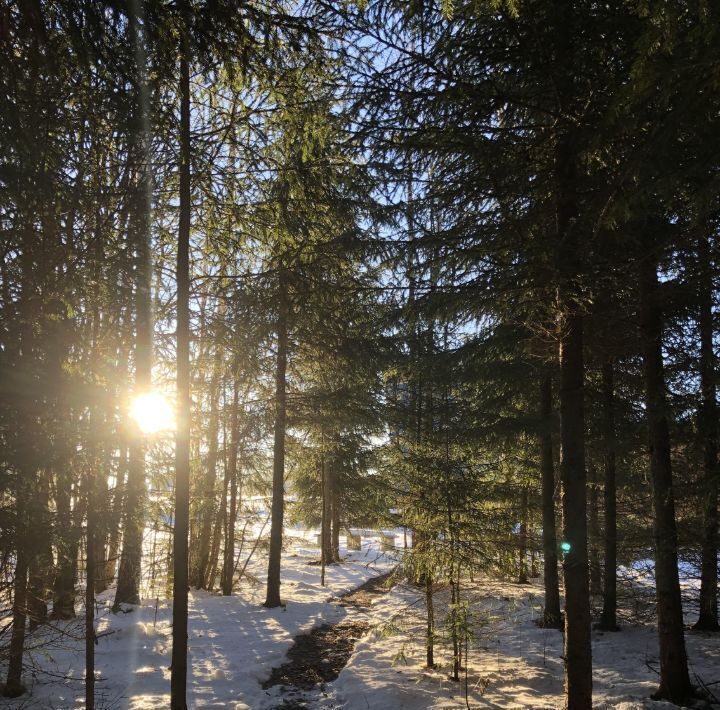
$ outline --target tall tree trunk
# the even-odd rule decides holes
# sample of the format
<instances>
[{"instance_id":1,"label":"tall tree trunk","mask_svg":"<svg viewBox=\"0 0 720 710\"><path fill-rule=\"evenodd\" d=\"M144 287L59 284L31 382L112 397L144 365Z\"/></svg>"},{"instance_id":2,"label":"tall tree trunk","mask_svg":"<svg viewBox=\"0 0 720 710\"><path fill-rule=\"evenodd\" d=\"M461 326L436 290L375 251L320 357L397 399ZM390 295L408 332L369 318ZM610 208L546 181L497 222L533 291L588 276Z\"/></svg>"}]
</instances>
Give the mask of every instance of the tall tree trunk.
<instances>
[{"instance_id":1,"label":"tall tree trunk","mask_svg":"<svg viewBox=\"0 0 720 710\"><path fill-rule=\"evenodd\" d=\"M219 554L224 532L226 530L227 498L229 483L226 465L223 477L223 484L221 498L221 506L215 518L212 539L212 543L210 548L209 559L205 575L205 588L210 591L214 590L214 585L218 575Z\"/></svg>"},{"instance_id":2,"label":"tall tree trunk","mask_svg":"<svg viewBox=\"0 0 720 710\"><path fill-rule=\"evenodd\" d=\"M619 631L617 623L617 526L616 503L616 443L615 420L614 370L612 359L607 359L602 366L603 431L604 465L604 501L605 515L604 548L603 607L599 628L606 631Z\"/></svg>"},{"instance_id":3,"label":"tall tree trunk","mask_svg":"<svg viewBox=\"0 0 720 710\"><path fill-rule=\"evenodd\" d=\"M324 448L324 432L321 430L320 471L321 497L321 521L320 546L321 586L325 586L326 572L326 566L330 561L330 542L329 525L330 511L327 480L327 471Z\"/></svg>"},{"instance_id":4,"label":"tall tree trunk","mask_svg":"<svg viewBox=\"0 0 720 710\"><path fill-rule=\"evenodd\" d=\"M95 641L94 622L96 559L97 545L96 537L97 527L97 520L96 509L97 501L95 493L96 476L94 470L87 475L87 497L86 560L85 622L85 709L94 710L95 704Z\"/></svg>"},{"instance_id":5,"label":"tall tree trunk","mask_svg":"<svg viewBox=\"0 0 720 710\"><path fill-rule=\"evenodd\" d=\"M550 374L544 374L540 383L540 426L539 435L540 463L542 486L542 515L543 529L542 533L544 560L544 583L545 601L543 615L543 626L550 628L562 628L560 604L558 570L558 549L556 535L555 506L554 502L555 486L555 479L552 444L552 378Z\"/></svg>"},{"instance_id":6,"label":"tall tree trunk","mask_svg":"<svg viewBox=\"0 0 720 710\"><path fill-rule=\"evenodd\" d=\"M431 669L435 668L434 659L434 611L433 588L433 575L426 571L424 580L425 584L426 623L426 668Z\"/></svg>"},{"instance_id":7,"label":"tall tree trunk","mask_svg":"<svg viewBox=\"0 0 720 710\"><path fill-rule=\"evenodd\" d=\"M227 463L227 470L230 486L230 492L229 509L226 522L224 556L222 578L222 594L228 596L232 594L234 577L235 529L237 515L238 495L238 459L240 432L239 401L239 356L236 354L234 363L233 396L231 418L231 440Z\"/></svg>"},{"instance_id":8,"label":"tall tree trunk","mask_svg":"<svg viewBox=\"0 0 720 710\"><path fill-rule=\"evenodd\" d=\"M698 243L698 257L700 268L700 311L699 316L700 346L701 406L698 413L699 430L703 449L703 494L702 498L704 525L702 545L701 568L700 613L694 628L709 631L719 631L717 590L718 584L717 562L718 556L718 489L719 485L718 450L718 418L716 398L716 365L713 347L713 290L710 251L707 237L701 236Z\"/></svg>"},{"instance_id":9,"label":"tall tree trunk","mask_svg":"<svg viewBox=\"0 0 720 710\"><path fill-rule=\"evenodd\" d=\"M190 160L191 156L190 133L189 29L185 26L182 30L179 93L180 98L179 207L179 221L176 278L177 284L177 416L175 478L175 514L173 544L173 592L171 686L171 710L186 710L187 677L188 605L188 586L189 582L188 551L190 475L190 425L191 409L190 386L190 334L189 309L190 275L189 262L191 210ZM182 5L185 23L189 22L187 2Z\"/></svg>"},{"instance_id":10,"label":"tall tree trunk","mask_svg":"<svg viewBox=\"0 0 720 710\"><path fill-rule=\"evenodd\" d=\"M520 514L519 533L518 540L519 544L518 557L518 584L528 584L527 554L528 530L528 516L529 512L528 489L526 485L522 487L520 501Z\"/></svg>"},{"instance_id":11,"label":"tall tree trunk","mask_svg":"<svg viewBox=\"0 0 720 710\"><path fill-rule=\"evenodd\" d=\"M577 197L578 165L578 126L574 119L578 109L573 68L578 34L577 10L573 5L557 0L552 7L555 80L560 118L556 127L554 179L557 239L556 248L556 264L558 280L558 309L560 317L560 417L562 502L564 543L569 546L563 561L565 588L565 691L568 710L589 710L592 706L592 662L587 543L584 394L583 320L579 279L584 272Z\"/></svg>"},{"instance_id":12,"label":"tall tree trunk","mask_svg":"<svg viewBox=\"0 0 720 710\"><path fill-rule=\"evenodd\" d=\"M662 312L659 300L656 259L644 258L640 264L640 330L646 397L646 414L648 424L651 478L653 483L654 529L656 552L655 566L658 626L660 650L660 688L654 697L666 699L676 703L686 700L691 692L685 647L682 610L678 571L677 536L672 476L670 443L662 350Z\"/></svg>"},{"instance_id":13,"label":"tall tree trunk","mask_svg":"<svg viewBox=\"0 0 720 710\"><path fill-rule=\"evenodd\" d=\"M337 563L341 562L339 547L340 527L340 500L338 488L338 475L335 468L331 467L329 472L328 481L330 489L329 493L331 533L330 546L330 556L333 563Z\"/></svg>"},{"instance_id":14,"label":"tall tree trunk","mask_svg":"<svg viewBox=\"0 0 720 710\"><path fill-rule=\"evenodd\" d=\"M600 553L599 549L600 541L599 500L597 470L593 462L589 466L588 504L589 506L589 518L588 522L589 530L589 561L590 589L592 594L597 595L601 593L601 574Z\"/></svg>"},{"instance_id":15,"label":"tall tree trunk","mask_svg":"<svg viewBox=\"0 0 720 710\"><path fill-rule=\"evenodd\" d=\"M213 522L216 516L216 493L218 450L220 373L222 362L222 349L216 341L209 392L210 406L208 426L208 448L204 484L201 489L200 509L201 513L201 524L197 542L197 557L191 584L200 589L208 588L211 581L207 579L211 558L211 540L213 529Z\"/></svg>"},{"instance_id":16,"label":"tall tree trunk","mask_svg":"<svg viewBox=\"0 0 720 710\"><path fill-rule=\"evenodd\" d=\"M121 442L115 486L112 497L112 504L108 522L108 553L105 568L105 576L109 583L115 580L116 572L118 565L118 556L120 548L122 511L124 506L124 497L125 483L128 461L128 446Z\"/></svg>"},{"instance_id":17,"label":"tall tree trunk","mask_svg":"<svg viewBox=\"0 0 720 710\"><path fill-rule=\"evenodd\" d=\"M140 167L136 212L134 216L134 234L131 238L136 255L135 310L136 328L135 351L135 396L149 391L151 387L152 355L152 309L151 288L152 276L150 235L151 185L150 140L144 99L146 94L144 39L141 34L139 19L136 13L131 12L130 27L136 62L140 75L136 109L138 113L140 130L135 138L134 152ZM142 542L144 529L146 488L145 473L145 447L141 432L136 431L130 444L123 527L123 540L114 605L117 610L120 604L140 604Z\"/></svg>"},{"instance_id":18,"label":"tall tree trunk","mask_svg":"<svg viewBox=\"0 0 720 710\"><path fill-rule=\"evenodd\" d=\"M65 464L56 473L55 503L56 507L56 538L57 568L53 591L53 607L51 615L52 619L68 620L75 617L75 568L77 552L77 530L71 505L71 493L72 479L68 468Z\"/></svg>"},{"instance_id":19,"label":"tall tree trunk","mask_svg":"<svg viewBox=\"0 0 720 710\"><path fill-rule=\"evenodd\" d=\"M279 274L279 299L277 323L277 350L273 465L273 482L270 541L266 598L264 605L269 608L281 606L280 587L281 557L282 547L284 507L285 445L286 423L286 379L288 336L288 299L286 279L282 265Z\"/></svg>"},{"instance_id":20,"label":"tall tree trunk","mask_svg":"<svg viewBox=\"0 0 720 710\"><path fill-rule=\"evenodd\" d=\"M583 347L582 318L578 313L571 313L565 324L566 331L561 342L560 361L561 379L560 400L561 422L561 469L564 543L569 545L563 563L566 602L565 619L565 678L568 710L589 710L592 706L592 673L587 538L587 518L584 437L583 376Z\"/></svg>"},{"instance_id":21,"label":"tall tree trunk","mask_svg":"<svg viewBox=\"0 0 720 710\"><path fill-rule=\"evenodd\" d=\"M22 680L22 671L27 615L28 572L31 558L35 550L33 523L30 519L30 500L37 483L37 467L38 404L31 392L21 392L16 401L17 433L14 441L15 447L11 454L16 483L15 488L15 548L16 552L15 575L13 588L12 629L8 654L8 670L6 683L1 693L7 697L17 697L25 692ZM34 384L37 378L37 367L33 326L37 311L33 303L36 297L33 250L34 233L29 225L23 229L21 247L21 277L19 307L20 330L16 364L17 371L27 375L28 381Z\"/></svg>"},{"instance_id":22,"label":"tall tree trunk","mask_svg":"<svg viewBox=\"0 0 720 710\"><path fill-rule=\"evenodd\" d=\"M35 496L35 506L37 510L33 515L36 531L34 538L37 542L37 549L33 551L29 564L29 577L27 605L31 631L40 624L46 623L48 616L47 601L51 593L53 562L51 542L52 538L52 527L50 519L49 503L50 485L52 474L52 468L45 467L39 476L37 492Z\"/></svg>"},{"instance_id":23,"label":"tall tree trunk","mask_svg":"<svg viewBox=\"0 0 720 710\"><path fill-rule=\"evenodd\" d=\"M27 611L28 556L25 542L27 534L27 520L26 501L19 495L16 504L17 514L17 522L16 529L17 543L13 601L13 621L8 656L8 671L5 685L2 690L5 697L17 697L27 692L22 682L22 672Z\"/></svg>"}]
</instances>

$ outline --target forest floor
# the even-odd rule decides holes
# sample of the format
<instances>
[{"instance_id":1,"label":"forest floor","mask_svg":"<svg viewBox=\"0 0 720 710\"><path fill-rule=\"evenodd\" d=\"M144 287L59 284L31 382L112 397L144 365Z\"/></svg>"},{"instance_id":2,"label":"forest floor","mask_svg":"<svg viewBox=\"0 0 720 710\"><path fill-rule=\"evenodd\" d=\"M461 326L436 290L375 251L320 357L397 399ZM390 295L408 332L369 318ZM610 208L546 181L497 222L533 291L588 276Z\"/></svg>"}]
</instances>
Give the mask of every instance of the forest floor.
<instances>
[{"instance_id":1,"label":"forest floor","mask_svg":"<svg viewBox=\"0 0 720 710\"><path fill-rule=\"evenodd\" d=\"M448 590L439 588L435 596L438 633L435 670L424 669L424 592L410 585L395 585L389 592L375 583L375 592L340 598L368 581L393 569L400 554L379 552L379 539L365 539L362 552L343 551L344 563L327 567L327 587L319 586L318 547L293 530L283 562L283 598L287 606L272 610L263 608L265 561L261 556L248 566L249 575L232 598L194 591L190 595L189 650L192 672L189 689L189 707L213 710L259 710L301 708L364 710L419 710L427 708L562 708L562 633L536 626L543 602L539 579L526 586L484 579L464 585L462 592L471 634L460 682L449 679L451 657L445 624L449 605ZM102 594L98 600L97 709L163 710L169 706L170 603L152 598L130 613L111 614L112 591ZM594 694L596 708L629 710L674 708L671 704L648 700L657 685L658 654L653 609L651 565L640 564L623 572L620 594L622 631L614 633L593 632ZM83 707L83 623L80 619L38 630L30 636L26 681L32 693L14 701L0 701L0 707L15 710L66 710ZM720 696L720 636L688 631L686 637L692 677ZM270 686L271 674L293 660L287 656L297 636L304 634L317 642L314 653L334 655L330 676L290 677ZM684 583L689 598L696 595L693 579ZM687 624L692 623L692 609L688 604Z\"/></svg>"}]
</instances>

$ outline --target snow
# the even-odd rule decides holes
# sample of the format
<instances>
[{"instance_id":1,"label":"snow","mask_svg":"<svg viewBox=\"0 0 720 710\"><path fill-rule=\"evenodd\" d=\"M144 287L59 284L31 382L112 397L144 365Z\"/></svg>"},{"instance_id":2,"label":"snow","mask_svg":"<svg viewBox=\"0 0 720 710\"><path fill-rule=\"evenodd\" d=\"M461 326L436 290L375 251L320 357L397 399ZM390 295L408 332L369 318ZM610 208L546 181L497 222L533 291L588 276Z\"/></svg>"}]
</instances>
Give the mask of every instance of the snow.
<instances>
[{"instance_id":1,"label":"snow","mask_svg":"<svg viewBox=\"0 0 720 710\"><path fill-rule=\"evenodd\" d=\"M463 593L473 613L473 638L468 642L469 660L467 671L468 701L471 708L559 708L563 706L563 640L560 631L540 628L535 622L542 609L542 589L539 584L519 585L484 580L468 587ZM405 587L396 587L375 614L380 627L388 610L400 621L393 634L372 633L358 644L351 660L333 685L332 701L323 707L340 707L350 709L397 710L401 708L466 708L464 671L459 684L449 679L451 658L446 644L435 657L440 667L432 672L425 669L423 606L418 591ZM620 633L592 632L595 708L620 708L630 710L672 708L672 704L652 701L648 698L657 688L658 651L656 630L651 625L624 626ZM710 635L688 632L686 641L693 671L707 683L720 680L720 639ZM447 592L435 594L436 618L441 618L447 612ZM410 616L404 609L417 612Z\"/></svg>"},{"instance_id":2,"label":"snow","mask_svg":"<svg viewBox=\"0 0 720 710\"><path fill-rule=\"evenodd\" d=\"M263 608L266 559L260 557L248 566L249 576L231 598L193 590L190 595L189 654L192 670L189 685L189 708L263 710L280 707L288 693L280 686L261 688L272 668L283 663L294 636L322 623L333 623L346 618L369 621L373 629L358 642L350 660L335 682L296 695L314 709L387 710L467 707L478 708L562 708L562 633L535 624L542 609L542 588L537 579L527 586L487 579L463 584L462 599L466 601L472 633L467 645L469 661L458 684L449 678L451 657L444 623L449 607L449 592L440 586L435 595L438 636L436 651L437 670L424 669L424 591L403 583L377 598L369 610L336 605L337 596L394 567L401 552L381 553L381 531L364 541L360 552L342 551L345 563L327 568L327 587L319 584L318 548L314 543L315 531L288 530L283 565L283 598L287 606L271 610ZM111 614L112 591L99 596L96 707L140 710L169 708L171 607L167 600L149 600L129 613ZM648 699L657 687L658 650L656 629L650 622L654 608L652 562L642 561L620 572L621 633L593 632L594 699L596 709L662 710L673 705ZM83 708L83 621L77 620L37 631L31 636L27 680L32 695L2 704L10 710ZM720 639L713 635L688 631L686 637L692 676L710 684L720 680ZM682 567L683 586L688 596L696 596L696 571ZM402 534L395 541L402 546Z\"/></svg>"},{"instance_id":3,"label":"snow","mask_svg":"<svg viewBox=\"0 0 720 710\"><path fill-rule=\"evenodd\" d=\"M326 587L320 586L320 566L307 564L318 559L319 549L293 531L286 531L296 536L290 554L284 555L282 597L286 605L276 609L263 608L266 560L260 557L247 568L257 583L244 583L232 598L191 589L189 601L189 660L192 666L188 695L189 707L239 710L246 707L259 710L278 704L273 690L265 691L261 686L273 666L280 665L295 636L324 621L338 621L347 613L332 600L374 576L392 569L397 562L395 555L379 552L379 539L365 540L361 551L351 552L341 549L346 562L326 568ZM96 708L158 709L169 707L171 640L171 604L166 600L147 600L129 613L111 613L113 589L98 596L96 664ZM31 694L13 701L0 699L0 707L45 710L84 707L84 621L80 618L70 622L54 622L51 628L40 629L31 635L26 660L31 667L24 679Z\"/></svg>"}]
</instances>

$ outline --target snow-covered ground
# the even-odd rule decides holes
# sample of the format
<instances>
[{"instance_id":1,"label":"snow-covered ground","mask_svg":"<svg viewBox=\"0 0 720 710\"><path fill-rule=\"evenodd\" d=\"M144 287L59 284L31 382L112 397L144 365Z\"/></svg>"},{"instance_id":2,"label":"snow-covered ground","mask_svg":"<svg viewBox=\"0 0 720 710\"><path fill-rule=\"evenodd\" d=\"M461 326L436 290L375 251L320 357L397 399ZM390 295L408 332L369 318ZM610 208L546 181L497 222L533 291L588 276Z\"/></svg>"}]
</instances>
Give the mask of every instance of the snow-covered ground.
<instances>
[{"instance_id":1,"label":"snow-covered ground","mask_svg":"<svg viewBox=\"0 0 720 710\"><path fill-rule=\"evenodd\" d=\"M393 569L398 555L381 553L379 538L365 540L362 552L341 552L348 557L343 565L327 567L327 587L319 585L320 567L308 563L319 557L313 534L288 530L287 550L283 560L283 597L288 606L270 611L261 606L264 597L265 559L259 558L248 567L255 584L245 579L233 598L192 591L190 605L190 657L192 664L189 698L191 708L264 710L283 706L283 687L261 688L272 668L282 663L295 635L321 623L332 623L347 618L369 621L374 629L359 641L352 656L336 681L301 694L309 708L360 710L447 708L562 708L562 634L537 627L535 622L542 609L542 589L539 584L521 585L488 580L466 583L462 592L472 632L467 644L468 662L459 684L449 679L450 651L442 628L449 602L447 589L439 589L435 596L439 640L436 651L437 670L424 669L424 603L421 590L402 584L377 599L369 611L341 607L332 600L373 576ZM167 602L150 600L130 614L110 614L111 592L99 598L97 708L163 709L169 707L170 608ZM621 586L621 633L593 632L595 707L628 710L675 707L648 699L657 686L658 653L655 628L645 621L653 612L651 565L643 564L624 571ZM10 708L83 708L83 650L81 620L35 633L29 658L35 669L26 676L32 695L1 705ZM720 695L720 637L688 631L686 635L692 673ZM690 597L697 594L689 575L684 585Z\"/></svg>"},{"instance_id":2,"label":"snow-covered ground","mask_svg":"<svg viewBox=\"0 0 720 710\"><path fill-rule=\"evenodd\" d=\"M188 698L191 707L223 710L260 709L278 705L277 689L263 690L261 684L269 676L271 667L281 664L296 635L324 621L339 621L347 612L330 600L391 569L398 563L396 554L380 552L380 538L365 540L362 551L350 552L343 549L344 563L327 567L325 588L320 585L320 566L308 564L320 556L313 535L287 530L288 553L284 555L282 597L287 606L271 610L263 607L266 559L254 559L248 569L256 583L243 582L231 598L194 590L190 592L189 631L189 657L192 667ZM111 614L113 589L98 597L96 709L163 710L169 706L171 639L171 605L165 600L150 599L130 613ZM80 618L71 622L60 622L34 632L28 640L26 684L31 694L12 701L0 698L0 708L58 710L84 707L84 622Z\"/></svg>"},{"instance_id":3,"label":"snow-covered ground","mask_svg":"<svg viewBox=\"0 0 720 710\"><path fill-rule=\"evenodd\" d=\"M535 622L542 609L542 588L539 584L519 585L486 580L469 586L464 592L472 617L472 637L468 642L469 662L459 684L449 679L451 658L447 643L435 654L440 666L435 672L425 670L423 604L416 590L398 585L374 610L378 628L357 645L354 655L333 686L332 702L317 707L341 707L350 710L397 710L401 708L561 708L563 686L562 635L559 631L539 628ZM618 708L628 710L672 708L673 704L650 701L649 697L657 688L658 651L656 630L652 625L624 625L620 633L593 632L594 703L597 708ZM720 637L688 632L686 638L691 665L691 675L697 674L705 683L720 682ZM441 592L436 595L436 618L442 618L447 608L447 592ZM389 634L382 626L390 621L393 627Z\"/></svg>"}]
</instances>

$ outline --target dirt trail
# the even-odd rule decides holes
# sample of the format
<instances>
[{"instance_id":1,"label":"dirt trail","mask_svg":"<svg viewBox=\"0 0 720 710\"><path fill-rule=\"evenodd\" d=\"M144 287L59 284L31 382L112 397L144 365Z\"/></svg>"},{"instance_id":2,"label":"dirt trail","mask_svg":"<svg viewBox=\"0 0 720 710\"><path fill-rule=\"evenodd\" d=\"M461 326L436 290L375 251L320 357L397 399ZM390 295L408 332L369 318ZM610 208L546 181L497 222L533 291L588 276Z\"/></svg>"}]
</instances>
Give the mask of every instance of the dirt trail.
<instances>
[{"instance_id":1,"label":"dirt trail","mask_svg":"<svg viewBox=\"0 0 720 710\"><path fill-rule=\"evenodd\" d=\"M287 654L289 660L281 666L272 669L269 679L262 684L265 689L279 685L283 686L284 700L276 708L284 710L292 710L311 707L307 698L303 698L303 691L309 691L336 679L352 654L356 643L370 628L370 624L363 620L349 618L334 624L326 624L313 628L310 632L296 636L292 647ZM353 590L341 596L336 604L357 611L367 610L374 600L388 591L385 584L391 573L387 573L372 578Z\"/></svg>"}]
</instances>

